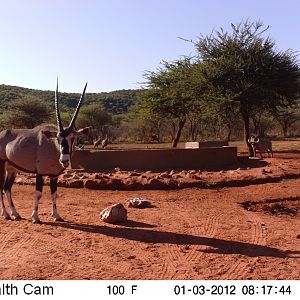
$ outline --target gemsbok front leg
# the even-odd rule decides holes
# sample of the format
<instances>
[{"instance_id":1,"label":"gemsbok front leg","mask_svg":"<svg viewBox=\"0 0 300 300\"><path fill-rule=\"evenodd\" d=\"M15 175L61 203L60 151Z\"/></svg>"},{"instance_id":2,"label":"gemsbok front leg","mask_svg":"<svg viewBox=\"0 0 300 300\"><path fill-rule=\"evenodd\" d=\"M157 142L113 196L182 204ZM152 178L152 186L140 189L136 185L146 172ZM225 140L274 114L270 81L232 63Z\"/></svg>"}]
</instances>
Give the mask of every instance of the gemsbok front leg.
<instances>
[{"instance_id":1,"label":"gemsbok front leg","mask_svg":"<svg viewBox=\"0 0 300 300\"><path fill-rule=\"evenodd\" d=\"M9 220L11 219L10 216L5 207L3 197L3 192L5 180L6 172L5 166L5 162L2 160L0 160L0 195L1 211L1 215L3 215L5 219Z\"/></svg>"},{"instance_id":2,"label":"gemsbok front leg","mask_svg":"<svg viewBox=\"0 0 300 300\"><path fill-rule=\"evenodd\" d=\"M38 208L39 202L42 196L42 193L44 181L42 176L38 174L36 174L36 196L34 208L33 212L31 216L33 221L33 223L38 224L42 223L41 222L38 215Z\"/></svg>"},{"instance_id":3,"label":"gemsbok front leg","mask_svg":"<svg viewBox=\"0 0 300 300\"><path fill-rule=\"evenodd\" d=\"M20 220L21 218L21 217L18 212L17 212L12 199L11 192L12 186L14 182L16 175L16 171L14 170L9 170L8 168L7 173L7 174L4 186L4 191L8 200L9 206L10 206L11 214L12 215L14 216L15 220Z\"/></svg>"},{"instance_id":4,"label":"gemsbok front leg","mask_svg":"<svg viewBox=\"0 0 300 300\"><path fill-rule=\"evenodd\" d=\"M58 214L57 209L56 203L57 191L57 184L58 178L56 177L50 177L50 186L52 201L52 217L53 217L55 221L63 222L64 221L62 217Z\"/></svg>"}]
</instances>

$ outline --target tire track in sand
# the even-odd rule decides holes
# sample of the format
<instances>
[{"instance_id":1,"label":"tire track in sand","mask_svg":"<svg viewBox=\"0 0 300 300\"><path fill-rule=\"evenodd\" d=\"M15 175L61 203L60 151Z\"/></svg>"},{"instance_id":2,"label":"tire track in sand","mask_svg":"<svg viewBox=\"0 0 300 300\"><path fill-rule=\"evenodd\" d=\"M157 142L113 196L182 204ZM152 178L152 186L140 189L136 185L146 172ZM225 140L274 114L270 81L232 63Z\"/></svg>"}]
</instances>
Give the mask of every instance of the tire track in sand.
<instances>
[{"instance_id":1,"label":"tire track in sand","mask_svg":"<svg viewBox=\"0 0 300 300\"><path fill-rule=\"evenodd\" d=\"M37 240L36 238L32 238L32 236L26 236L28 237L23 237L19 240L10 248L5 250L6 254L6 258L9 259L16 259L17 257L18 261L19 261L25 258L28 258L28 255L32 253L33 246L36 244Z\"/></svg>"},{"instance_id":2,"label":"tire track in sand","mask_svg":"<svg viewBox=\"0 0 300 300\"><path fill-rule=\"evenodd\" d=\"M205 252L200 250L204 247L208 247L203 245L199 245L191 243L187 240L185 246L182 242L176 243L176 241L172 244L167 244L167 250L161 274L160 275L160 279L185 279L187 273L194 272L194 267L201 257ZM186 222L185 226L185 232L181 234L192 235L196 237L209 236L215 236L218 222L218 218L216 215L209 217L204 221L197 221L197 223L193 222L196 218L187 217L187 212L183 213L185 211L181 209L177 215L180 220L184 220ZM192 212L192 217L196 213Z\"/></svg>"},{"instance_id":3,"label":"tire track in sand","mask_svg":"<svg viewBox=\"0 0 300 300\"><path fill-rule=\"evenodd\" d=\"M220 279L225 280L239 280L246 279L247 272L249 272L250 266L252 269L258 259L257 255L256 257L247 257L247 261L241 261L241 259L236 259L235 261L227 271L223 273ZM243 213L251 223L251 226L249 234L250 239L248 243L261 246L266 245L267 228L266 226L262 226L262 222L256 213L252 212L243 212ZM260 253L255 253L258 255Z\"/></svg>"},{"instance_id":4,"label":"tire track in sand","mask_svg":"<svg viewBox=\"0 0 300 300\"><path fill-rule=\"evenodd\" d=\"M1 234L0 237L0 250L1 256L3 256L2 253L3 254L2 250L6 248L7 245L14 235L15 233L12 231L9 232L5 234Z\"/></svg>"}]
</instances>

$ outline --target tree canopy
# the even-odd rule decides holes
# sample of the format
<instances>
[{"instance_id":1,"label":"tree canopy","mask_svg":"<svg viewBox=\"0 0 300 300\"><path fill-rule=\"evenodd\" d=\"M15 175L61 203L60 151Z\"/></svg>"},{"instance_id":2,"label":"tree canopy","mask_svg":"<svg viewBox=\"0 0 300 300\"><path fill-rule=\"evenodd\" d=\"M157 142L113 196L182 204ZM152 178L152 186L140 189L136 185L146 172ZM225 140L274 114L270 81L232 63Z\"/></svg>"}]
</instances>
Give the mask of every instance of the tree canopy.
<instances>
[{"instance_id":1,"label":"tree canopy","mask_svg":"<svg viewBox=\"0 0 300 300\"><path fill-rule=\"evenodd\" d=\"M107 133L108 135L108 126L111 124L112 120L112 116L104 110L102 105L98 104L89 104L91 105L82 106L75 125L82 128L91 126L92 128L91 134L91 138L94 139L98 137L100 134L103 138Z\"/></svg>"},{"instance_id":2,"label":"tree canopy","mask_svg":"<svg viewBox=\"0 0 300 300\"><path fill-rule=\"evenodd\" d=\"M9 127L14 128L32 128L42 123L47 122L51 119L52 113L48 105L43 101L33 96L25 96L25 97L17 100L11 103L8 108L9 113L5 114L2 119L2 123Z\"/></svg>"},{"instance_id":3,"label":"tree canopy","mask_svg":"<svg viewBox=\"0 0 300 300\"><path fill-rule=\"evenodd\" d=\"M213 33L209 36L201 36L196 44L199 57L199 64L204 64L206 68L205 75L207 81L213 94L228 101L235 101L239 103L239 110L244 122L244 134L245 140L248 145L249 153L252 154L252 149L247 141L250 134L249 117L258 108L262 108L270 111L277 107L286 107L294 104L299 97L300 85L300 69L296 59L296 55L290 50L283 52L277 50L274 42L268 37L264 37L264 33L269 27L264 27L262 23L245 21L235 25L231 25L232 29L231 33L226 32L222 29Z\"/></svg>"}]
</instances>

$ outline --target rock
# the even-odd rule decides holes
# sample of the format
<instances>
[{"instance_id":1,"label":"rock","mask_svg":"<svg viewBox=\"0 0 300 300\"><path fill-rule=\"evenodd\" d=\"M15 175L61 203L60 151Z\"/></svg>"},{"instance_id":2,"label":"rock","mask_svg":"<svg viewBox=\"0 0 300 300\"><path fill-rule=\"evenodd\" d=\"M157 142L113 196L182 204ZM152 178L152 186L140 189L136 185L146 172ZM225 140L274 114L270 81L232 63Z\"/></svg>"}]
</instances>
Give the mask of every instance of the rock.
<instances>
[{"instance_id":1,"label":"rock","mask_svg":"<svg viewBox=\"0 0 300 300\"><path fill-rule=\"evenodd\" d=\"M23 184L23 179L21 178L17 178L15 181L16 184Z\"/></svg>"},{"instance_id":2,"label":"rock","mask_svg":"<svg viewBox=\"0 0 300 300\"><path fill-rule=\"evenodd\" d=\"M73 175L73 174L69 172L67 173L63 173L65 174L60 175L60 178L64 179L68 179L74 176Z\"/></svg>"},{"instance_id":3,"label":"rock","mask_svg":"<svg viewBox=\"0 0 300 300\"><path fill-rule=\"evenodd\" d=\"M106 208L100 212L100 219L107 223L118 223L127 221L127 211L125 207L120 203L116 203L118 204L115 204Z\"/></svg>"},{"instance_id":4,"label":"rock","mask_svg":"<svg viewBox=\"0 0 300 300\"><path fill-rule=\"evenodd\" d=\"M264 174L272 173L272 171L270 170L263 169L262 172Z\"/></svg>"},{"instance_id":5,"label":"rock","mask_svg":"<svg viewBox=\"0 0 300 300\"><path fill-rule=\"evenodd\" d=\"M123 180L124 188L126 190L141 190L142 188L142 184L138 181L137 181L136 177L134 178L129 178L131 177L127 178Z\"/></svg>"},{"instance_id":6,"label":"rock","mask_svg":"<svg viewBox=\"0 0 300 300\"><path fill-rule=\"evenodd\" d=\"M90 189L98 189L105 188L107 186L107 182L106 180L102 180L86 179L88 180L84 180L83 183L84 187Z\"/></svg>"},{"instance_id":7,"label":"rock","mask_svg":"<svg viewBox=\"0 0 300 300\"><path fill-rule=\"evenodd\" d=\"M129 173L129 176L141 176L141 173L137 172L133 172Z\"/></svg>"},{"instance_id":8,"label":"rock","mask_svg":"<svg viewBox=\"0 0 300 300\"><path fill-rule=\"evenodd\" d=\"M94 173L96 174L91 174L89 177L89 179L94 179L95 180L99 179L103 179L103 175L100 173Z\"/></svg>"},{"instance_id":9,"label":"rock","mask_svg":"<svg viewBox=\"0 0 300 300\"><path fill-rule=\"evenodd\" d=\"M75 188L83 188L83 180L70 180L66 181L66 187Z\"/></svg>"},{"instance_id":10,"label":"rock","mask_svg":"<svg viewBox=\"0 0 300 300\"><path fill-rule=\"evenodd\" d=\"M153 206L149 200L141 198L130 198L132 199L128 199L125 201L125 205L128 207L138 208L142 208L153 207Z\"/></svg>"},{"instance_id":11,"label":"rock","mask_svg":"<svg viewBox=\"0 0 300 300\"><path fill-rule=\"evenodd\" d=\"M68 180L61 182L60 181L60 186L63 186L69 188L83 188L84 184L83 185L83 180L78 180L70 179L72 180Z\"/></svg>"},{"instance_id":12,"label":"rock","mask_svg":"<svg viewBox=\"0 0 300 300\"><path fill-rule=\"evenodd\" d=\"M199 187L199 183L197 182L184 181L180 181L179 183L178 181L178 187L181 188L188 188Z\"/></svg>"},{"instance_id":13,"label":"rock","mask_svg":"<svg viewBox=\"0 0 300 300\"><path fill-rule=\"evenodd\" d=\"M169 175L173 176L176 172L174 171L176 170L171 170L169 173Z\"/></svg>"},{"instance_id":14,"label":"rock","mask_svg":"<svg viewBox=\"0 0 300 300\"><path fill-rule=\"evenodd\" d=\"M168 185L163 181L162 181L158 179L152 178L150 179L141 181L141 183L143 187L143 189L160 190L168 189Z\"/></svg>"},{"instance_id":15,"label":"rock","mask_svg":"<svg viewBox=\"0 0 300 300\"><path fill-rule=\"evenodd\" d=\"M172 178L172 175L171 175L166 172L164 172L160 174L160 178Z\"/></svg>"},{"instance_id":16,"label":"rock","mask_svg":"<svg viewBox=\"0 0 300 300\"><path fill-rule=\"evenodd\" d=\"M197 173L199 173L195 170L190 170L186 173L194 175Z\"/></svg>"},{"instance_id":17,"label":"rock","mask_svg":"<svg viewBox=\"0 0 300 300\"><path fill-rule=\"evenodd\" d=\"M105 186L109 189L118 190L123 190L125 185L121 179L115 178L111 178L111 179L107 181L107 186Z\"/></svg>"}]
</instances>

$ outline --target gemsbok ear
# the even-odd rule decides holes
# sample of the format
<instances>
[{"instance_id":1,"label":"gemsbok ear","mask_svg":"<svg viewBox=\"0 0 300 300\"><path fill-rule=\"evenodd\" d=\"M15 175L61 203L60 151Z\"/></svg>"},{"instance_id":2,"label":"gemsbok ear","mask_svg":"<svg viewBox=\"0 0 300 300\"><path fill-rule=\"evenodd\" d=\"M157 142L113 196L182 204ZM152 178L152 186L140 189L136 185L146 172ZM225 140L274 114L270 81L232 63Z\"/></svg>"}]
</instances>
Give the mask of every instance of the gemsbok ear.
<instances>
[{"instance_id":1,"label":"gemsbok ear","mask_svg":"<svg viewBox=\"0 0 300 300\"><path fill-rule=\"evenodd\" d=\"M48 138L56 138L57 136L57 132L47 130L43 130L42 133L43 134Z\"/></svg>"},{"instance_id":2,"label":"gemsbok ear","mask_svg":"<svg viewBox=\"0 0 300 300\"><path fill-rule=\"evenodd\" d=\"M85 127L85 128L77 130L76 133L78 135L88 135L90 133L91 127Z\"/></svg>"}]
</instances>

